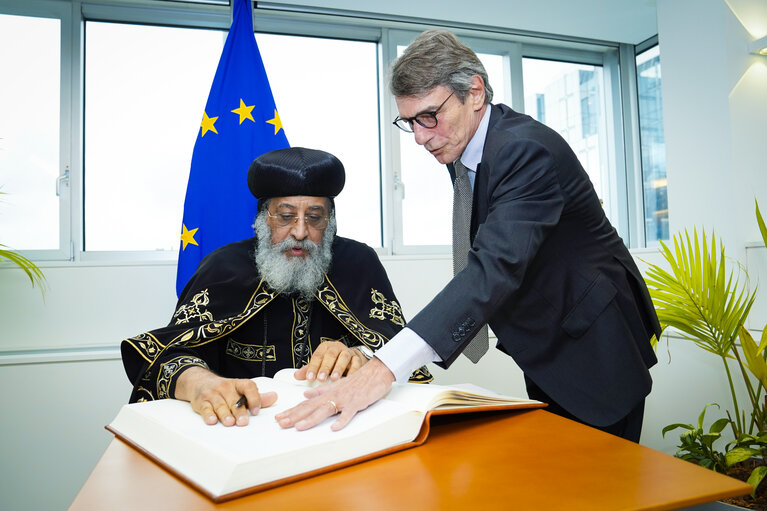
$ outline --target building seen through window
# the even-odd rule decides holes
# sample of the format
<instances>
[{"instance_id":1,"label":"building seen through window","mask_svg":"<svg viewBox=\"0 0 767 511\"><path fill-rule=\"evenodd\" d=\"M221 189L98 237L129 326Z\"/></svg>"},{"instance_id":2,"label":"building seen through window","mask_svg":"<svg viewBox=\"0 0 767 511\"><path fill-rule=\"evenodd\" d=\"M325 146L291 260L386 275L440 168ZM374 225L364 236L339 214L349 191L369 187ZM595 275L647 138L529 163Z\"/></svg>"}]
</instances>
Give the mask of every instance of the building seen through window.
<instances>
[{"instance_id":1,"label":"building seen through window","mask_svg":"<svg viewBox=\"0 0 767 511\"><path fill-rule=\"evenodd\" d=\"M600 199L604 202L608 196L607 191L607 182L608 170L605 156L606 150L605 120L603 104L602 68L595 66L528 58L523 60L525 97L525 112L560 133L573 149L589 176Z\"/></svg>"},{"instance_id":2,"label":"building seen through window","mask_svg":"<svg viewBox=\"0 0 767 511\"><path fill-rule=\"evenodd\" d=\"M661 70L659 49L657 45L636 56L638 94L644 205L645 234L647 246L658 245L657 240L669 240L666 157L663 121L663 109L661 89Z\"/></svg>"}]
</instances>

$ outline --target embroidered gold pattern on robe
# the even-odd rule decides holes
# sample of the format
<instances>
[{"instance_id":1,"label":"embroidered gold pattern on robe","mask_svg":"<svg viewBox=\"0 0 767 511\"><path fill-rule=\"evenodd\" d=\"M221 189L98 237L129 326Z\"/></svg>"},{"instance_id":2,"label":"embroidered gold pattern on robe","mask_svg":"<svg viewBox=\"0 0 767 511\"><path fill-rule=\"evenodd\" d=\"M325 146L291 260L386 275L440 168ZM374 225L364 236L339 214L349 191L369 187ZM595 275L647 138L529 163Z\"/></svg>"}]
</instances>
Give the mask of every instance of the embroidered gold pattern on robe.
<instances>
[{"instance_id":1,"label":"embroidered gold pattern on robe","mask_svg":"<svg viewBox=\"0 0 767 511\"><path fill-rule=\"evenodd\" d=\"M193 320L206 321L213 321L213 315L205 308L210 302L207 288L192 297L189 303L183 305L175 312L173 317L176 319L175 324L179 324L188 323Z\"/></svg>"},{"instance_id":2,"label":"embroidered gold pattern on robe","mask_svg":"<svg viewBox=\"0 0 767 511\"><path fill-rule=\"evenodd\" d=\"M433 381L433 377L425 366L424 366L414 371L409 378L409 383L428 383Z\"/></svg>"},{"instance_id":3,"label":"embroidered gold pattern on robe","mask_svg":"<svg viewBox=\"0 0 767 511\"><path fill-rule=\"evenodd\" d=\"M165 362L159 368L157 382L156 386L158 399L162 399L171 398L170 391L171 383L175 375L179 373L184 368L191 366L195 366L209 368L205 361L199 358L187 355L181 355Z\"/></svg>"},{"instance_id":4,"label":"embroidered gold pattern on robe","mask_svg":"<svg viewBox=\"0 0 767 511\"><path fill-rule=\"evenodd\" d=\"M221 321L215 321L201 325L193 329L188 330L169 343L169 346L181 344L194 347L216 340L240 327L246 321L255 315L279 293L268 289L263 289L254 295L248 307L241 313L237 315Z\"/></svg>"},{"instance_id":5,"label":"embroidered gold pattern on robe","mask_svg":"<svg viewBox=\"0 0 767 511\"><path fill-rule=\"evenodd\" d=\"M264 360L264 346L262 345L247 344L241 343L232 338L227 339L226 354L245 361L259 362ZM276 361L276 352L275 345L266 345L266 361L271 362Z\"/></svg>"},{"instance_id":6,"label":"embroidered gold pattern on robe","mask_svg":"<svg viewBox=\"0 0 767 511\"><path fill-rule=\"evenodd\" d=\"M305 365L308 361L312 351L310 343L308 328L311 309L310 302L301 297L292 299L293 309L293 326L291 334L291 348L293 360L293 367L297 368Z\"/></svg>"},{"instance_id":7,"label":"embroidered gold pattern on robe","mask_svg":"<svg viewBox=\"0 0 767 511\"><path fill-rule=\"evenodd\" d=\"M126 340L129 342L144 359L150 362L165 348L155 337L148 333L143 333Z\"/></svg>"},{"instance_id":8,"label":"embroidered gold pattern on robe","mask_svg":"<svg viewBox=\"0 0 767 511\"><path fill-rule=\"evenodd\" d=\"M258 289L251 298L248 305L242 313L225 320L207 323L185 331L169 342L167 346L163 346L158 342L154 343L162 348L160 349L153 348L151 352L140 349L140 345L135 344L132 339L154 339L150 334L144 334L128 340L142 355L152 365L158 356L168 347L181 345L192 346L198 346L216 340L230 333L238 328L245 322L262 310L278 293L269 289L262 289L260 284Z\"/></svg>"},{"instance_id":9,"label":"embroidered gold pattern on robe","mask_svg":"<svg viewBox=\"0 0 767 511\"><path fill-rule=\"evenodd\" d=\"M175 378L181 369L189 365L200 365L207 368L207 364L197 357L182 355L162 364L157 373L156 394L149 389L153 386L149 380L150 368L166 349L177 346L197 347L229 335L264 309L279 293L268 288L262 280L242 313L215 322L206 307L210 301L207 289L195 295L190 303L180 308L174 315L176 319L175 326L191 321L205 321L200 324L182 331L164 345L150 333L144 333L126 340L150 365L136 387L139 402L170 397ZM388 338L364 325L344 302L326 275L323 284L315 294L318 300L350 333L339 340L348 346L357 345L355 339L374 350L381 348ZM302 304L294 304L294 327L291 333L291 340L294 350L299 347L301 355L307 350L307 358L312 352L309 329L310 304L302 299ZM382 307L371 309L371 317L383 319L390 315L392 323L404 325L401 308L396 301L387 302L383 294L371 289L373 301ZM264 356L263 346L243 344L228 338L226 353L244 360L261 361ZM413 372L410 382L430 382L433 378L425 367ZM267 345L266 350L266 361L276 361L275 345ZM294 368L296 359L299 353L293 352ZM373 310L379 311L380 316L373 316Z\"/></svg>"},{"instance_id":10,"label":"embroidered gold pattern on robe","mask_svg":"<svg viewBox=\"0 0 767 511\"><path fill-rule=\"evenodd\" d=\"M347 346L347 347L351 347L349 341L349 336L348 334L336 339L322 336L321 335L319 339L320 343L327 342L340 342Z\"/></svg>"},{"instance_id":11,"label":"embroidered gold pattern on robe","mask_svg":"<svg viewBox=\"0 0 767 511\"><path fill-rule=\"evenodd\" d=\"M393 300L388 302L383 294L376 290L371 288L371 299L374 304L376 304L370 311L370 318L383 320L390 316L390 322L403 327L405 324L403 317L402 310L399 304Z\"/></svg>"},{"instance_id":12,"label":"embroidered gold pattern on robe","mask_svg":"<svg viewBox=\"0 0 767 511\"><path fill-rule=\"evenodd\" d=\"M387 339L381 334L368 328L354 316L350 309L343 301L326 276L323 284L316 293L319 302L334 316L358 339L365 345L374 350L379 349Z\"/></svg>"}]
</instances>

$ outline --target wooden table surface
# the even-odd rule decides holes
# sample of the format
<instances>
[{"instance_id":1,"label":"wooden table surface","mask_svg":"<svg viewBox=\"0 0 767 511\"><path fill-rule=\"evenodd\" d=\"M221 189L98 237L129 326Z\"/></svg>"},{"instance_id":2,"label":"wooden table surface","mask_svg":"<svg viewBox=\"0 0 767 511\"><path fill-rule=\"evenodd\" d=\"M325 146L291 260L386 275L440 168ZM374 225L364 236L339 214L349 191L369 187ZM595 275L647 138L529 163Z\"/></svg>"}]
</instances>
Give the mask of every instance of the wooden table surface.
<instances>
[{"instance_id":1,"label":"wooden table surface","mask_svg":"<svg viewBox=\"0 0 767 511\"><path fill-rule=\"evenodd\" d=\"M219 504L214 503L118 439L112 441L70 507L70 511L93 510L242 510L247 509L278 510L303 508L308 511L326 510L450 510L497 509L570 510L674 509L714 501L725 497L751 493L749 485L646 447L632 443L541 410L529 410L433 417L430 436L424 445L262 492Z\"/></svg>"}]
</instances>

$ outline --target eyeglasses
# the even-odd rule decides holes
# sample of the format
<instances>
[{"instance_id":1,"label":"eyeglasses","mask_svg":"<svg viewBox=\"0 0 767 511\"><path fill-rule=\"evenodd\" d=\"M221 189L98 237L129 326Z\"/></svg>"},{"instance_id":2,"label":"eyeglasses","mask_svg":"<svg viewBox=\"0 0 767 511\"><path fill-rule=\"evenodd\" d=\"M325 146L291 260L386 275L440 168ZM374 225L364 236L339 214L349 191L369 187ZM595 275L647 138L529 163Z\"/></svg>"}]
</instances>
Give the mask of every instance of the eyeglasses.
<instances>
[{"instance_id":1,"label":"eyeglasses","mask_svg":"<svg viewBox=\"0 0 767 511\"><path fill-rule=\"evenodd\" d=\"M402 130L408 133L414 133L414 122L425 128L430 129L434 128L438 125L437 114L455 92L452 92L439 106L436 110L429 112L422 112L413 117L407 118L402 118L398 116L393 122L393 124Z\"/></svg>"},{"instance_id":2,"label":"eyeglasses","mask_svg":"<svg viewBox=\"0 0 767 511\"><path fill-rule=\"evenodd\" d=\"M279 213L273 215L267 210L266 212L268 217L272 219L278 227L287 227L298 223L299 216L295 214ZM329 216L322 216L314 214L306 214L304 217L304 221L308 227L318 230L324 229L328 224L329 220Z\"/></svg>"}]
</instances>

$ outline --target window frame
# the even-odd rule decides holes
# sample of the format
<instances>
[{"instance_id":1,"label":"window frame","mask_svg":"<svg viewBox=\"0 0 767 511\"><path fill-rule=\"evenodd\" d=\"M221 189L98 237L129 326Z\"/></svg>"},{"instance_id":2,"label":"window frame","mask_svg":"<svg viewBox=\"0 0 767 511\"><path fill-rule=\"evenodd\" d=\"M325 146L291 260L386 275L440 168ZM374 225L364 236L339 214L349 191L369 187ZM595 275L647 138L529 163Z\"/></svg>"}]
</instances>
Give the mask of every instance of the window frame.
<instances>
[{"instance_id":1,"label":"window frame","mask_svg":"<svg viewBox=\"0 0 767 511\"><path fill-rule=\"evenodd\" d=\"M656 240L647 239L647 227L645 218L644 175L642 147L641 139L642 137L639 98L639 77L636 60L642 54L651 49L660 46L657 35L646 40L632 48L633 52L629 56L632 62L626 66L630 68L631 89L636 98L631 110L636 117L635 125L636 145L633 153L636 163L636 185L639 190L637 204L634 206L638 217L637 222L637 228L641 237L641 246L650 249L656 249L660 247L660 243ZM666 167L666 178L668 174Z\"/></svg>"},{"instance_id":2,"label":"window frame","mask_svg":"<svg viewBox=\"0 0 767 511\"><path fill-rule=\"evenodd\" d=\"M85 21L98 21L227 30L231 21L231 7L227 5L149 0L133 3L129 0L111 3L82 0L9 0L2 8L3 13L61 19L60 176L60 246L58 250L21 250L25 255L37 261L67 261L111 264L176 263L177 251L83 251L84 226L83 153L84 127L84 55ZM581 39L548 34L532 34L487 27L441 22L437 25L450 29L477 52L501 55L504 59L505 93L513 109L524 113L523 58L537 58L602 66L603 72L608 143L608 176L610 204L606 204L612 222L629 247L644 248L642 180L636 83L635 57L638 46ZM433 27L422 20L358 14L351 12L324 12L320 9L297 12L297 8L266 5L254 10L254 30L265 33L357 40L376 43L378 48L379 92L379 145L382 248L376 250L380 255L431 256L449 254L449 245L409 246L403 244L402 192L398 133L390 121L397 115L395 101L388 92L386 73L399 45L406 44L421 31Z\"/></svg>"},{"instance_id":3,"label":"window frame","mask_svg":"<svg viewBox=\"0 0 767 511\"><path fill-rule=\"evenodd\" d=\"M9 0L8 5L3 6L2 14L59 20L60 56L59 81L60 85L59 104L59 119L58 176L56 180L45 185L56 189L59 200L59 238L58 249L17 250L26 257L35 261L54 261L69 260L73 259L74 247L72 240L72 210L77 198L73 196L72 181L75 177L76 171L73 164L76 158L75 146L72 128L74 118L72 100L76 96L77 82L76 70L72 64L73 58L73 35L76 29L73 22L73 6L55 0Z\"/></svg>"}]
</instances>

